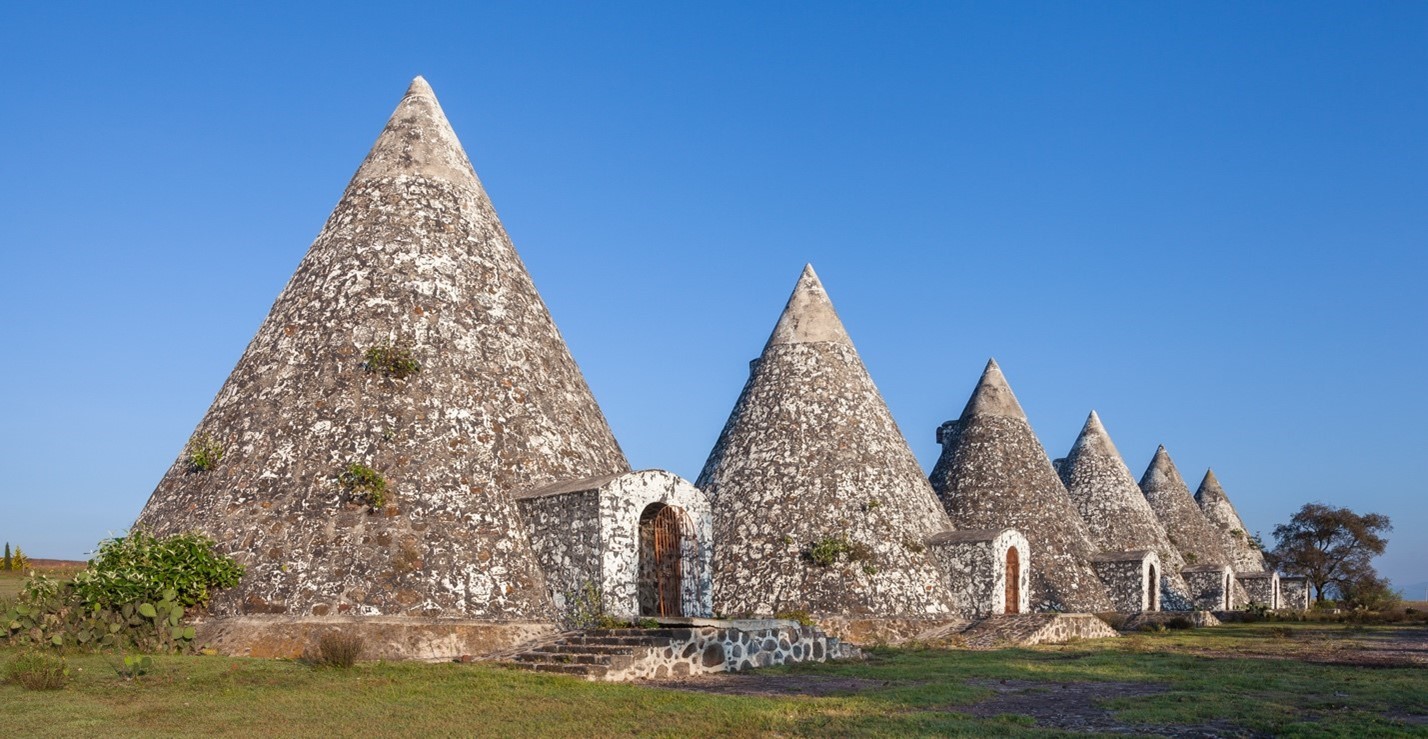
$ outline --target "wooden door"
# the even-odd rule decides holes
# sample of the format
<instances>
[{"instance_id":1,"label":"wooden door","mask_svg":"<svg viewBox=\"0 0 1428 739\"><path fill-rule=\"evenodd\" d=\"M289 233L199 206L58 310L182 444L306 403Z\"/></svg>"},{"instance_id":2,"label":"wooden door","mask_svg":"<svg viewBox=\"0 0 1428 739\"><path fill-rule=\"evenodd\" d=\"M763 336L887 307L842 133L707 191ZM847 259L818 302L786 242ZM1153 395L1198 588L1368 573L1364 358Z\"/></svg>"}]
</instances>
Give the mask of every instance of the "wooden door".
<instances>
[{"instance_id":1,"label":"wooden door","mask_svg":"<svg viewBox=\"0 0 1428 739\"><path fill-rule=\"evenodd\" d=\"M1006 580L1004 614L1019 614L1020 578L1019 554L1017 548L1013 547L1008 549L1006 563Z\"/></svg>"},{"instance_id":2,"label":"wooden door","mask_svg":"<svg viewBox=\"0 0 1428 739\"><path fill-rule=\"evenodd\" d=\"M663 506L656 515L653 524L653 573L656 580L657 604L657 616L682 616L681 592L682 588L681 537L678 510L670 506Z\"/></svg>"}]
</instances>

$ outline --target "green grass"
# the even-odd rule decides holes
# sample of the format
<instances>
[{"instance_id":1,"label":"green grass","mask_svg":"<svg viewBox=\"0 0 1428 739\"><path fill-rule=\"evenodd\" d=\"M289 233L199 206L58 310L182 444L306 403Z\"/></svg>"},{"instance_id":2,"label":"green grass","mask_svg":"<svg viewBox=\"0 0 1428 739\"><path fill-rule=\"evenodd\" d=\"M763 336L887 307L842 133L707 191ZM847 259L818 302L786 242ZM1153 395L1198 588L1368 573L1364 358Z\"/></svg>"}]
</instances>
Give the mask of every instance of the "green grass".
<instances>
[{"instance_id":1,"label":"green grass","mask_svg":"<svg viewBox=\"0 0 1428 739\"><path fill-rule=\"evenodd\" d=\"M8 601L16 596L20 591L24 578L20 573L4 572L0 572L0 601Z\"/></svg>"},{"instance_id":2,"label":"green grass","mask_svg":"<svg viewBox=\"0 0 1428 739\"><path fill-rule=\"evenodd\" d=\"M1354 628L1317 624L1250 624L1039 648L981 652L880 648L870 660L763 670L795 680L811 676L853 677L877 682L863 692L827 697L757 697L689 693L635 685L605 684L470 665L366 662L350 670L318 669L297 662L212 657L156 657L153 672L137 681L119 680L103 655L69 654L71 684L57 692L31 692L14 685L0 685L0 734L15 736L105 735L400 735L685 736L816 735L906 736L911 735L1043 736L1063 734L1038 728L1025 716L976 718L957 711L992 694L970 681L1099 682L1147 682L1166 686L1165 693L1103 701L1123 723L1149 726L1198 725L1285 736L1428 736L1428 726L1411 726L1393 717L1428 715L1428 671L1423 668L1365 668L1304 662L1315 654L1341 655L1361 641L1406 632L1388 627ZM20 650L0 647L0 662L13 658Z\"/></svg>"}]
</instances>

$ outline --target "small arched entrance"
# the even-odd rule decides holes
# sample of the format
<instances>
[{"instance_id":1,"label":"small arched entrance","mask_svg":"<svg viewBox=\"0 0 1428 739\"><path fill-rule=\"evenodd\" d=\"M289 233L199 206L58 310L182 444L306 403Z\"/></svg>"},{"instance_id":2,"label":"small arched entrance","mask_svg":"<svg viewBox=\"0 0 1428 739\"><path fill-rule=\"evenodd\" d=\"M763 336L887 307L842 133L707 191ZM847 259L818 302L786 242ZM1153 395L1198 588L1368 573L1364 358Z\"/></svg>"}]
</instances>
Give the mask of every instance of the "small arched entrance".
<instances>
[{"instance_id":1,"label":"small arched entrance","mask_svg":"<svg viewBox=\"0 0 1428 739\"><path fill-rule=\"evenodd\" d=\"M683 569L682 550L685 537L693 532L685 532L680 509L661 503L653 503L646 507L640 518L640 540L638 594L641 616L682 616Z\"/></svg>"},{"instance_id":2,"label":"small arched entrance","mask_svg":"<svg viewBox=\"0 0 1428 739\"><path fill-rule=\"evenodd\" d=\"M1011 547L1007 550L1006 559L1006 576L1004 614L1019 614L1020 588L1020 566L1018 549Z\"/></svg>"},{"instance_id":3,"label":"small arched entrance","mask_svg":"<svg viewBox=\"0 0 1428 739\"><path fill-rule=\"evenodd\" d=\"M1159 579L1157 569L1153 563L1149 567L1148 576L1146 584L1146 595L1147 609L1152 612L1159 611Z\"/></svg>"},{"instance_id":4,"label":"small arched entrance","mask_svg":"<svg viewBox=\"0 0 1428 739\"><path fill-rule=\"evenodd\" d=\"M1230 574L1226 574L1224 580L1224 594L1223 601L1225 610L1233 610L1233 576Z\"/></svg>"}]
</instances>

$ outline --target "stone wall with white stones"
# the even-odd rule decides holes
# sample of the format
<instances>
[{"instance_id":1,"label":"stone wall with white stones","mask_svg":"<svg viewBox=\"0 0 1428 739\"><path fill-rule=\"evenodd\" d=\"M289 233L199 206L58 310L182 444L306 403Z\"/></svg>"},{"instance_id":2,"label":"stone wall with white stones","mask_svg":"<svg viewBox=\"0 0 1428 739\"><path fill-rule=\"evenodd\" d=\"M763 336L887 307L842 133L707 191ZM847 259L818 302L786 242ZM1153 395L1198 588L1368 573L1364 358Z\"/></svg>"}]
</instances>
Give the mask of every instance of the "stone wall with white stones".
<instances>
[{"instance_id":1,"label":"stone wall with white stones","mask_svg":"<svg viewBox=\"0 0 1428 739\"><path fill-rule=\"evenodd\" d=\"M1248 599L1246 605L1259 606L1270 609L1276 609L1280 607L1279 600L1280 583L1278 573L1273 571L1266 571L1253 573L1239 573L1236 578L1245 591Z\"/></svg>"},{"instance_id":2,"label":"stone wall with white stones","mask_svg":"<svg viewBox=\"0 0 1428 739\"><path fill-rule=\"evenodd\" d=\"M734 625L728 627L702 626L659 630L654 633L669 634L669 646L642 650L629 666L608 672L602 679L609 681L657 679L712 673L741 671L754 668L803 662L819 662L858 654L858 650L822 633L817 629L786 620L767 619L726 622Z\"/></svg>"},{"instance_id":3,"label":"stone wall with white stones","mask_svg":"<svg viewBox=\"0 0 1428 739\"><path fill-rule=\"evenodd\" d=\"M1126 613L1135 613L1160 610L1161 578L1162 566L1158 555L1153 549L1100 555L1092 561L1097 573L1106 585L1117 612Z\"/></svg>"},{"instance_id":4,"label":"stone wall with white stones","mask_svg":"<svg viewBox=\"0 0 1428 739\"><path fill-rule=\"evenodd\" d=\"M1227 611L1239 605L1234 600L1235 583L1233 569L1228 565L1199 565L1186 568L1181 573L1190 589L1190 594L1194 608L1215 611Z\"/></svg>"},{"instance_id":5,"label":"stone wall with white stones","mask_svg":"<svg viewBox=\"0 0 1428 739\"><path fill-rule=\"evenodd\" d=\"M1016 612L1027 613L1030 607L1030 575L1032 568L1031 550L1027 538L1013 528L987 531L950 531L933 536L927 541L928 548L946 573L948 586L955 599L957 616L969 619L985 618L1006 613L1009 550L1015 549L1017 559L1016 590L1019 595Z\"/></svg>"},{"instance_id":6,"label":"stone wall with white stones","mask_svg":"<svg viewBox=\"0 0 1428 739\"><path fill-rule=\"evenodd\" d=\"M645 470L561 483L516 494L517 499L557 609L568 625L597 613L624 618L654 614L640 604L641 518L653 506L672 506L680 515L681 615L696 617L712 616L712 522L708 498L692 484L664 470Z\"/></svg>"},{"instance_id":7,"label":"stone wall with white stones","mask_svg":"<svg viewBox=\"0 0 1428 739\"><path fill-rule=\"evenodd\" d=\"M1307 610L1310 604L1309 597L1309 587L1307 578L1303 576L1280 576L1280 609Z\"/></svg>"}]
</instances>

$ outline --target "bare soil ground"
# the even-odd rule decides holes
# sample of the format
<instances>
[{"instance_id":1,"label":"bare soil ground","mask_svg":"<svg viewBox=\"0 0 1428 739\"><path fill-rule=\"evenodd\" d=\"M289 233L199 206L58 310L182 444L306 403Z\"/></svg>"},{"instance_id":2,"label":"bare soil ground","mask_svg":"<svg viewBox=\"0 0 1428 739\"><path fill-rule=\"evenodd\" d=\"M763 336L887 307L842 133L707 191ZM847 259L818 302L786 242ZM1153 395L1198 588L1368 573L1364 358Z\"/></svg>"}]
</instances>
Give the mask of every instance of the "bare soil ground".
<instances>
[{"instance_id":1,"label":"bare soil ground","mask_svg":"<svg viewBox=\"0 0 1428 739\"><path fill-rule=\"evenodd\" d=\"M1163 682L1093 681L1044 681L974 678L963 681L966 686L990 691L990 696L945 706L941 710L981 718L992 718L1009 714L1029 718L1037 728L1087 733L1162 736L1182 738L1270 736L1250 731L1228 719L1188 725L1155 725L1127 722L1105 705L1109 700L1167 694L1173 687ZM1148 651L1138 643L1143 640L1155 650L1211 658L1240 659L1288 659L1314 664L1371 668L1428 667L1428 627L1402 626L1391 629L1368 629L1349 625L1312 629L1263 625L1254 629L1196 630L1207 638L1179 642L1132 636L1122 644L1130 651ZM660 688L713 694L776 697L825 697L867 694L901 686L913 687L923 683L916 680L881 680L833 675L802 674L797 671L782 674L757 672L697 676L652 684ZM1428 727L1428 715L1389 710L1381 718L1411 727Z\"/></svg>"}]
</instances>

